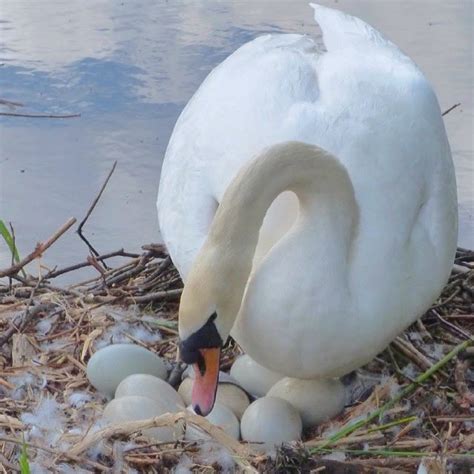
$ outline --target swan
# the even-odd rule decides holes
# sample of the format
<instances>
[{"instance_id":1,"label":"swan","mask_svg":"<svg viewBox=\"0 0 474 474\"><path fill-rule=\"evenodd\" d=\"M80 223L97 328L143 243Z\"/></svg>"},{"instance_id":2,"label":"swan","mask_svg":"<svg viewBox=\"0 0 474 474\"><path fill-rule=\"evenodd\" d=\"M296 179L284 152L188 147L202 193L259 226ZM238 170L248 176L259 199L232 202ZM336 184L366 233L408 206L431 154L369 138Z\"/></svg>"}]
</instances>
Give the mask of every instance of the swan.
<instances>
[{"instance_id":1,"label":"swan","mask_svg":"<svg viewBox=\"0 0 474 474\"><path fill-rule=\"evenodd\" d=\"M218 376L220 349L230 333L250 357L266 368L291 377L326 380L339 377L367 363L422 314L439 295L450 274L457 243L457 199L453 162L438 102L429 82L411 59L367 23L336 10L312 4L316 21L323 32L324 50L309 37L297 34L274 34L261 36L239 48L209 74L180 115L169 142L161 174L157 205L162 238L185 283L179 309L180 357L197 368L192 397L195 411L204 415L212 409Z\"/></svg>"}]
</instances>

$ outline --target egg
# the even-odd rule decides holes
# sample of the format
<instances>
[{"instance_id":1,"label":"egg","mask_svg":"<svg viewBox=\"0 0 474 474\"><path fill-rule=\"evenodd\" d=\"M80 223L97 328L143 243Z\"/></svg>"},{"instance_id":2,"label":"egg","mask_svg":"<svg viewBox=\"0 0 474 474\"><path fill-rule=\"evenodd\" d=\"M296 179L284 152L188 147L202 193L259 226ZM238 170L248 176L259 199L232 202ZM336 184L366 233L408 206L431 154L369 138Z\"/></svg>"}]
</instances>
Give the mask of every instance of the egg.
<instances>
[{"instance_id":1,"label":"egg","mask_svg":"<svg viewBox=\"0 0 474 474\"><path fill-rule=\"evenodd\" d=\"M191 404L191 400L193 384L193 379L189 378L185 378L181 383L178 388L178 393L184 401L185 405L189 405Z\"/></svg>"},{"instance_id":2,"label":"egg","mask_svg":"<svg viewBox=\"0 0 474 474\"><path fill-rule=\"evenodd\" d=\"M298 410L302 419L304 427L310 427L335 416L344 408L345 394L345 390L343 384L337 379L321 379L305 380L285 377L274 385L268 392L268 396L277 397L287 401Z\"/></svg>"},{"instance_id":3,"label":"egg","mask_svg":"<svg viewBox=\"0 0 474 474\"><path fill-rule=\"evenodd\" d=\"M268 369L260 365L246 354L237 358L230 370L230 375L235 378L239 385L249 393L257 397L261 397L267 394L268 390L278 381L284 377L284 376Z\"/></svg>"},{"instance_id":4,"label":"egg","mask_svg":"<svg viewBox=\"0 0 474 474\"><path fill-rule=\"evenodd\" d=\"M247 408L242 417L241 424L241 435L243 440L255 443L264 443L261 445L254 444L254 449L261 450L270 449L285 442L300 440L302 431L302 420L297 410L286 401L282 399L266 396L256 400Z\"/></svg>"},{"instance_id":5,"label":"egg","mask_svg":"<svg viewBox=\"0 0 474 474\"><path fill-rule=\"evenodd\" d=\"M216 401L232 410L235 415L240 419L246 409L249 405L250 401L248 396L242 389L235 385L230 383L221 383L218 387L216 397Z\"/></svg>"},{"instance_id":6,"label":"egg","mask_svg":"<svg viewBox=\"0 0 474 474\"><path fill-rule=\"evenodd\" d=\"M236 385L231 383L219 383L217 388L216 397L216 402L229 408L240 420L245 410L249 405L250 401L248 395L240 388ZM193 379L187 378L182 381L178 389L178 392L181 396L185 404L187 405L191 404L192 389L193 383Z\"/></svg>"},{"instance_id":7,"label":"egg","mask_svg":"<svg viewBox=\"0 0 474 474\"><path fill-rule=\"evenodd\" d=\"M161 415L168 412L166 406L155 400L142 396L124 396L126 397L117 398L108 403L104 410L103 416L106 421L113 423L142 420ZM172 426L152 428L143 430L144 434L149 437L162 442L170 442L182 439L184 430L184 422L179 422Z\"/></svg>"},{"instance_id":8,"label":"egg","mask_svg":"<svg viewBox=\"0 0 474 474\"><path fill-rule=\"evenodd\" d=\"M133 374L121 381L115 392L115 398L119 398L129 396L145 396L161 403L165 406L169 412L177 412L185 409L185 405L180 395L168 383L161 379L152 375L146 374Z\"/></svg>"},{"instance_id":9,"label":"egg","mask_svg":"<svg viewBox=\"0 0 474 474\"><path fill-rule=\"evenodd\" d=\"M150 374L162 379L166 379L167 373L164 361L154 353L138 345L132 344L113 344L97 351L90 359L87 365L87 376L91 384L99 391L112 397L117 387L122 380L130 375L139 373Z\"/></svg>"},{"instance_id":10,"label":"egg","mask_svg":"<svg viewBox=\"0 0 474 474\"><path fill-rule=\"evenodd\" d=\"M239 421L233 412L225 406L215 402L214 408L205 418L212 424L220 427L230 436L237 440L240 438L240 432ZM187 440L210 439L210 436L195 425L189 424L186 426L185 439ZM190 405L187 409L194 413L195 413L192 407Z\"/></svg>"}]
</instances>

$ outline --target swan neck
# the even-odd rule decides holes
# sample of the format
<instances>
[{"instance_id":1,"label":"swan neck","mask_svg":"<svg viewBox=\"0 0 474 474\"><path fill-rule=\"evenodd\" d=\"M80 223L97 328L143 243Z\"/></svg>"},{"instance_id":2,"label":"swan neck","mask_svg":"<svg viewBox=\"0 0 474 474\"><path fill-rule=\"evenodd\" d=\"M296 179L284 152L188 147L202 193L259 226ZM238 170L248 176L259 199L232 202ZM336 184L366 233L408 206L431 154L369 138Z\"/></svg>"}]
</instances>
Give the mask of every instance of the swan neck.
<instances>
[{"instance_id":1,"label":"swan neck","mask_svg":"<svg viewBox=\"0 0 474 474\"><path fill-rule=\"evenodd\" d=\"M259 155L238 173L227 189L216 213L203 252L212 255L213 276L219 280L215 284L219 300L218 309L221 321L228 320L225 330L230 331L233 321L238 313L247 282L252 268L252 263L258 241L259 231L268 208L278 195L287 190L293 191L298 197L300 208L300 220L310 221L315 213L315 208L322 209L326 206L328 211L333 213L337 208L337 231L347 234L349 241L357 221L358 209L354 196L352 183L346 170L337 159L319 147L298 142L286 142L267 149Z\"/></svg>"}]
</instances>

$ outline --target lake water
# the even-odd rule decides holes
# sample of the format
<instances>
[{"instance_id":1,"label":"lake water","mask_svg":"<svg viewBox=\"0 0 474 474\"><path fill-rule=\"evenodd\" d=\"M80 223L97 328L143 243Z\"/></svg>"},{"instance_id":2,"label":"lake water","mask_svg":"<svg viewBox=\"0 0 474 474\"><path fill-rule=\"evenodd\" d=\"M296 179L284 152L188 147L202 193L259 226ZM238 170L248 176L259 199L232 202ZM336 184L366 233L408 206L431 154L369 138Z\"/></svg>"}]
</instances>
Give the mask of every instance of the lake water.
<instances>
[{"instance_id":1,"label":"lake water","mask_svg":"<svg viewBox=\"0 0 474 474\"><path fill-rule=\"evenodd\" d=\"M118 166L99 204L86 225L85 233L101 253L118 249L138 250L141 244L160 240L155 205L161 163L174 123L187 101L211 69L242 44L265 32L300 32L320 36L306 1L242 1L224 2L188 1L44 1L0 0L0 99L23 103L24 107L12 109L1 105L0 111L58 114L81 113L81 118L64 120L0 117L0 218L13 223L20 253L30 253L37 241L44 240L71 216L82 218L115 160ZM445 119L457 171L460 207L460 245L474 248L474 219L473 100L473 3L444 1L370 1L340 0L320 2L359 16L385 33L418 63L434 86L443 110L461 102ZM65 265L84 260L88 250L71 230L47 252L44 263ZM0 267L7 266L10 257L4 245L0 243Z\"/></svg>"}]
</instances>

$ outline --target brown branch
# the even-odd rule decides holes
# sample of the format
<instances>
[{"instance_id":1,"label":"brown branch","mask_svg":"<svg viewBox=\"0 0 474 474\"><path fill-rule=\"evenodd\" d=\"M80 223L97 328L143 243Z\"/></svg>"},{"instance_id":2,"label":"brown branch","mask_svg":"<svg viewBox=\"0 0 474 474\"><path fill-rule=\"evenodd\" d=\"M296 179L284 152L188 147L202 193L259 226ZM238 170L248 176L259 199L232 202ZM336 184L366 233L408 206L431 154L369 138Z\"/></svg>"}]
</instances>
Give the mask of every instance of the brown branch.
<instances>
[{"instance_id":1,"label":"brown branch","mask_svg":"<svg viewBox=\"0 0 474 474\"><path fill-rule=\"evenodd\" d=\"M202 429L218 442L228 449L231 453L244 460L252 453L249 448L241 444L218 427L212 424L204 418L191 413L182 412L173 414L169 413L159 416L143 420L123 422L110 425L100 430L89 434L69 450L69 454L73 456L77 456L102 440L121 435L129 435L136 432L151 428L157 427L172 426L176 423L182 420L197 426Z\"/></svg>"},{"instance_id":2,"label":"brown branch","mask_svg":"<svg viewBox=\"0 0 474 474\"><path fill-rule=\"evenodd\" d=\"M17 107L23 107L24 105L23 103L11 101L4 99L0 99L0 105L4 105L12 108Z\"/></svg>"},{"instance_id":3,"label":"brown branch","mask_svg":"<svg viewBox=\"0 0 474 474\"><path fill-rule=\"evenodd\" d=\"M42 118L61 119L65 119L76 118L81 116L81 114L56 115L50 114L28 114L24 113L4 112L0 112L0 116L26 117L29 118Z\"/></svg>"},{"instance_id":4,"label":"brown branch","mask_svg":"<svg viewBox=\"0 0 474 474\"><path fill-rule=\"evenodd\" d=\"M430 361L417 349L409 342L402 338L403 337L398 336L392 343L392 345L419 367L423 370L429 369L432 365Z\"/></svg>"},{"instance_id":5,"label":"brown branch","mask_svg":"<svg viewBox=\"0 0 474 474\"><path fill-rule=\"evenodd\" d=\"M85 217L80 223L78 227L77 232L79 236L85 243L93 255L97 256L98 258L99 254L82 233L83 227L93 211L101 197L117 165L117 161L115 161L99 192L93 201L87 212ZM103 263L105 269L108 268L104 261Z\"/></svg>"},{"instance_id":6,"label":"brown branch","mask_svg":"<svg viewBox=\"0 0 474 474\"><path fill-rule=\"evenodd\" d=\"M156 279L162 276L162 274L171 263L171 260L169 256L167 256L150 275L146 277L142 285L139 285L139 291L143 292L155 286L157 282Z\"/></svg>"},{"instance_id":7,"label":"brown branch","mask_svg":"<svg viewBox=\"0 0 474 474\"><path fill-rule=\"evenodd\" d=\"M60 227L46 242L42 243L38 243L34 251L27 256L22 260L16 264L4 270L0 270L0 278L13 275L17 273L25 266L32 261L39 257L53 244L76 222L76 218L70 218L67 222Z\"/></svg>"},{"instance_id":8,"label":"brown branch","mask_svg":"<svg viewBox=\"0 0 474 474\"><path fill-rule=\"evenodd\" d=\"M146 256L141 256L137 261L136 265L132 268L123 272L114 275L104 279L104 286L110 286L131 278L138 274L144 269L146 265L148 260Z\"/></svg>"},{"instance_id":9,"label":"brown branch","mask_svg":"<svg viewBox=\"0 0 474 474\"><path fill-rule=\"evenodd\" d=\"M87 267L92 265L89 261L85 261L77 264L62 268L58 270L54 269L44 276L43 280L51 279L69 272L82 268ZM124 257L136 258L140 256L135 253L125 252L124 249L121 249L116 251L101 255L96 257L96 260L100 261L119 256Z\"/></svg>"},{"instance_id":10,"label":"brown branch","mask_svg":"<svg viewBox=\"0 0 474 474\"><path fill-rule=\"evenodd\" d=\"M20 318L20 322L18 323L18 327L14 324L6 331L3 334L0 338L0 347L4 345L16 332L25 328L33 317L43 312L47 311L56 305L49 303L47 304L42 304L32 307L28 306L28 307Z\"/></svg>"},{"instance_id":11,"label":"brown branch","mask_svg":"<svg viewBox=\"0 0 474 474\"><path fill-rule=\"evenodd\" d=\"M130 302L139 303L147 303L155 301L176 301L180 299L182 291L182 288L176 289L151 293L141 296L131 296L126 298L126 301Z\"/></svg>"},{"instance_id":12,"label":"brown branch","mask_svg":"<svg viewBox=\"0 0 474 474\"><path fill-rule=\"evenodd\" d=\"M453 333L455 334L462 339L468 339L472 338L472 336L462 329L460 328L456 325L448 321L441 316L437 311L432 309L431 311L444 326Z\"/></svg>"},{"instance_id":13,"label":"brown branch","mask_svg":"<svg viewBox=\"0 0 474 474\"><path fill-rule=\"evenodd\" d=\"M74 461L78 463L82 463L90 465L96 469L100 471L105 471L110 472L110 468L104 466L89 459L75 456L67 452L59 451L55 450L51 448L34 443L29 441L25 443L24 439L19 439L12 437L4 436L0 436L0 441L3 442L16 444L22 446L20 445L26 444L26 447L33 449L47 452L57 457L69 459Z\"/></svg>"},{"instance_id":14,"label":"brown branch","mask_svg":"<svg viewBox=\"0 0 474 474\"><path fill-rule=\"evenodd\" d=\"M472 393L467 383L466 384L465 373L469 367L469 363L467 360L463 361L457 359L454 374L456 388L461 397L460 403L467 405L466 408L469 408L469 406L474 406L474 393Z\"/></svg>"},{"instance_id":15,"label":"brown branch","mask_svg":"<svg viewBox=\"0 0 474 474\"><path fill-rule=\"evenodd\" d=\"M449 113L456 108L461 105L461 103L457 103L455 104L443 112L442 115L443 116L447 115Z\"/></svg>"}]
</instances>

